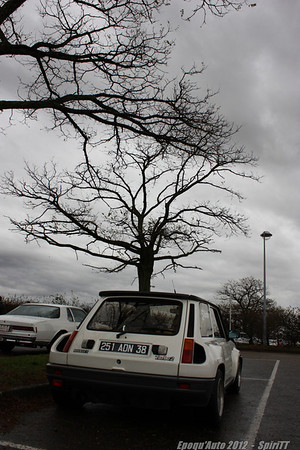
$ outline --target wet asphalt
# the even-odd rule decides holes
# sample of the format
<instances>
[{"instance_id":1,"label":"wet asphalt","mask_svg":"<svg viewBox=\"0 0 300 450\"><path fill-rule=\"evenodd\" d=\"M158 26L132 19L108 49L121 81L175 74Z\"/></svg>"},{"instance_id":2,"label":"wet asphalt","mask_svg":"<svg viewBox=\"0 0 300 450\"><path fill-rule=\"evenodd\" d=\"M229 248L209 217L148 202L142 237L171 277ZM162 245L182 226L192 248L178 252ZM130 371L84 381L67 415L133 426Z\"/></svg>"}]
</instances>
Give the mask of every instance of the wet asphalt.
<instances>
[{"instance_id":1,"label":"wet asphalt","mask_svg":"<svg viewBox=\"0 0 300 450\"><path fill-rule=\"evenodd\" d=\"M226 394L223 425L218 429L213 428L209 422L205 411L194 411L186 409L166 410L147 410L113 406L87 404L81 412L74 411L68 412L57 409L51 399L45 407L23 412L17 423L8 431L0 436L0 449L13 448L59 450L95 449L112 450L134 449L181 450L191 449L262 450L298 450L300 446L299 419L300 415L300 390L299 385L300 355L274 353L242 352L244 359L241 391L239 395Z\"/></svg>"}]
</instances>

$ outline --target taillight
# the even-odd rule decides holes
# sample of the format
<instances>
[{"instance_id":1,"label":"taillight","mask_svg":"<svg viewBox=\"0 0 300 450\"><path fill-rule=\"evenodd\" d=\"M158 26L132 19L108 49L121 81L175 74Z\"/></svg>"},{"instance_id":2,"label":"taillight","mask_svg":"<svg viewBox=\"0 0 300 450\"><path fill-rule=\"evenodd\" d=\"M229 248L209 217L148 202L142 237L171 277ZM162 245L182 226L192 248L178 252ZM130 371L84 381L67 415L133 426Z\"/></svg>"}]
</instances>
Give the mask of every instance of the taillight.
<instances>
[{"instance_id":1,"label":"taillight","mask_svg":"<svg viewBox=\"0 0 300 450\"><path fill-rule=\"evenodd\" d=\"M179 389L183 389L187 390L190 389L191 385L190 387L190 384L184 383L179 383L178 385Z\"/></svg>"},{"instance_id":2,"label":"taillight","mask_svg":"<svg viewBox=\"0 0 300 450\"><path fill-rule=\"evenodd\" d=\"M193 361L194 340L195 339L192 339L186 338L184 341L184 345L182 357L182 363L192 363Z\"/></svg>"},{"instance_id":3,"label":"taillight","mask_svg":"<svg viewBox=\"0 0 300 450\"><path fill-rule=\"evenodd\" d=\"M52 382L52 386L54 387L61 388L63 385L63 380L59 379L53 379Z\"/></svg>"},{"instance_id":4,"label":"taillight","mask_svg":"<svg viewBox=\"0 0 300 450\"><path fill-rule=\"evenodd\" d=\"M35 331L34 327L27 326L13 325L11 326L11 330L24 331L28 331L33 332Z\"/></svg>"},{"instance_id":5,"label":"taillight","mask_svg":"<svg viewBox=\"0 0 300 450\"><path fill-rule=\"evenodd\" d=\"M78 332L78 330L74 330L67 341L62 351L67 353L68 352L71 345L74 339Z\"/></svg>"},{"instance_id":6,"label":"taillight","mask_svg":"<svg viewBox=\"0 0 300 450\"><path fill-rule=\"evenodd\" d=\"M63 380L59 378L54 378L51 383L53 387L59 387L59 388L63 386ZM62 370L58 369L54 369L54 372L53 372L55 376L62 376Z\"/></svg>"}]
</instances>

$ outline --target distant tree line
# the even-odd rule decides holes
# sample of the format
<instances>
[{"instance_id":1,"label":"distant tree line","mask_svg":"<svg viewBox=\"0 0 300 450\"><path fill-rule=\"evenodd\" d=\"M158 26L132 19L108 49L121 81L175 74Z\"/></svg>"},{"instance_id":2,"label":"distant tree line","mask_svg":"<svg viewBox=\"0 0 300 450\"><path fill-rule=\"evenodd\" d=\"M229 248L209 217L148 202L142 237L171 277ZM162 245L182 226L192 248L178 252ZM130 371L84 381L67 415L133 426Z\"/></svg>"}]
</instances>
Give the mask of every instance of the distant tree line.
<instances>
[{"instance_id":1,"label":"distant tree line","mask_svg":"<svg viewBox=\"0 0 300 450\"><path fill-rule=\"evenodd\" d=\"M263 283L259 280L251 276L235 281L227 281L217 293L218 300L222 300L220 305L227 328L245 333L249 338L251 344L262 341L263 319ZM296 346L300 341L300 308L291 306L284 308L277 305L275 301L267 298L267 338L276 340L278 344ZM88 312L91 308L94 301L87 303L82 302L78 297L73 294L68 300L63 294L57 294L41 299L35 299L24 296L0 297L0 314L7 313L16 307L26 302L44 302L56 304L66 304L80 307Z\"/></svg>"},{"instance_id":2,"label":"distant tree line","mask_svg":"<svg viewBox=\"0 0 300 450\"><path fill-rule=\"evenodd\" d=\"M66 298L63 294L56 294L41 298L36 298L28 297L24 295L16 296L18 295L4 297L0 295L0 314L4 314L8 313L19 305L30 302L59 304L79 307L89 312L94 302L89 303L83 302L76 296L73 294L70 298Z\"/></svg>"},{"instance_id":3,"label":"distant tree line","mask_svg":"<svg viewBox=\"0 0 300 450\"><path fill-rule=\"evenodd\" d=\"M228 329L236 330L246 333L252 343L262 340L263 322L263 315L264 293L262 281L251 276L235 281L227 281L218 292L218 299L221 300L221 307ZM300 308L290 306L285 308L278 306L274 300L266 298L267 324L267 340L276 340L278 344L295 346L297 342L300 342Z\"/></svg>"}]
</instances>

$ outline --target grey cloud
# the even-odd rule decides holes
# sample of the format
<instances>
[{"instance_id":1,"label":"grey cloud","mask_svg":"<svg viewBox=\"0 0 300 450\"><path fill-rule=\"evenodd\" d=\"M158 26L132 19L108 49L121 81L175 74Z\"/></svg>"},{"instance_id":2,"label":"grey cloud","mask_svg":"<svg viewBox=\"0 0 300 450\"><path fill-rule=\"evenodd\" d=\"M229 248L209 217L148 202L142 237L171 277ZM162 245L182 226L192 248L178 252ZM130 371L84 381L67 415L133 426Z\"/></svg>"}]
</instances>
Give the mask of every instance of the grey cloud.
<instances>
[{"instance_id":1,"label":"grey cloud","mask_svg":"<svg viewBox=\"0 0 300 450\"><path fill-rule=\"evenodd\" d=\"M219 239L215 246L223 250L221 254L202 254L200 262L201 272L181 270L176 273L168 272L164 278L154 278L153 284L157 290L182 291L194 293L213 300L219 287L229 279L237 279L252 275L257 278L262 278L262 241L260 234L266 229L274 234L268 244L268 285L271 297L284 306L300 304L299 296L300 286L299 276L300 254L299 232L300 224L299 204L300 180L299 148L300 138L299 120L300 116L299 85L300 60L299 55L300 28L298 22L300 11L300 2L294 0L287 2L280 0L258 0L255 8L244 8L239 12L233 12L222 19L210 17L202 28L197 20L182 24L177 36L177 47L169 68L191 67L195 61L199 67L203 60L207 68L200 78L201 92L205 93L207 88L221 91L214 100L228 120L243 126L235 139L250 152L254 152L259 158L258 174L263 175L262 183L258 184L240 180L233 181L233 185L243 193L247 200L233 206L249 217L252 235L248 238L240 236L229 239ZM21 236L10 233L8 221L0 219L0 239L1 243L0 264L1 273L0 295L8 293L40 295L69 292L87 298L97 298L98 290L113 288L136 288L136 283L132 284L135 274L129 270L114 276L99 274L81 265L88 260L82 257L77 261L73 253L43 246L38 248L33 244L25 246ZM44 125L42 119L47 117L41 116L41 122L31 123L28 129L21 124L11 128L0 138L1 171L14 168L19 175L22 171L24 159L40 164L53 157L58 158L61 165L70 169L79 158L78 145L71 141L65 142L52 133L41 130ZM1 198L1 214L23 214L20 204ZM8 84L0 87L13 93L13 86ZM7 117L0 122L6 124Z\"/></svg>"}]
</instances>

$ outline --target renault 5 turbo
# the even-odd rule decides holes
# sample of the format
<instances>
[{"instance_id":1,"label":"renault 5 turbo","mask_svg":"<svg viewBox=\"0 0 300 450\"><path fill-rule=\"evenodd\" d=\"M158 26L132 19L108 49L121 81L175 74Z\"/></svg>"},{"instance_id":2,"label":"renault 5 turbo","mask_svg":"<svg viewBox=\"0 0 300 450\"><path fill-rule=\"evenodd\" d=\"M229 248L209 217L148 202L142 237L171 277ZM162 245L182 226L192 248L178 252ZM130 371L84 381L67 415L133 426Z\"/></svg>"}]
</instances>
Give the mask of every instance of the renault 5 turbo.
<instances>
[{"instance_id":1,"label":"renault 5 turbo","mask_svg":"<svg viewBox=\"0 0 300 450\"><path fill-rule=\"evenodd\" d=\"M241 381L242 358L232 339L227 335L219 308L215 305L199 297L192 295L158 292L106 291L99 293L101 297L77 330L60 337L52 347L47 366L47 373L53 397L57 404L64 407L83 406L86 402L119 403L148 407L182 405L194 407L206 407L215 423L219 424L223 414L225 391L239 392Z\"/></svg>"}]
</instances>

